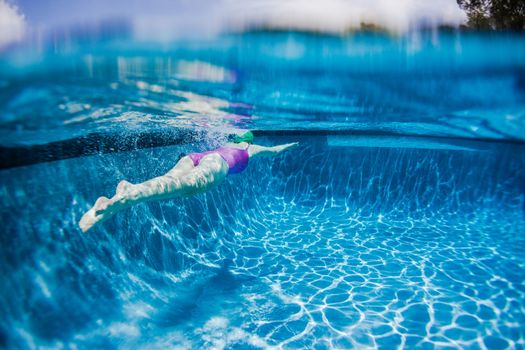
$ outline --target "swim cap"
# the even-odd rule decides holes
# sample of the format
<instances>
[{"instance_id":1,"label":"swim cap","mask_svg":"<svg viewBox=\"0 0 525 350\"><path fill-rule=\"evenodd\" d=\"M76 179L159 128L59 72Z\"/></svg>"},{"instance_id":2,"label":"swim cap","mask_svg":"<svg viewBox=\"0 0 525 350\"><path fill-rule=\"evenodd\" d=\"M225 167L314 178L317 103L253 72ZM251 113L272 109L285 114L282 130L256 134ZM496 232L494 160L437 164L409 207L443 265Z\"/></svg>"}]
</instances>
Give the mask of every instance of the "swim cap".
<instances>
[{"instance_id":1,"label":"swim cap","mask_svg":"<svg viewBox=\"0 0 525 350\"><path fill-rule=\"evenodd\" d=\"M252 132L250 131L248 131L242 135L232 135L232 137L230 137L231 142L236 143L246 142L250 144L253 143L254 136Z\"/></svg>"}]
</instances>

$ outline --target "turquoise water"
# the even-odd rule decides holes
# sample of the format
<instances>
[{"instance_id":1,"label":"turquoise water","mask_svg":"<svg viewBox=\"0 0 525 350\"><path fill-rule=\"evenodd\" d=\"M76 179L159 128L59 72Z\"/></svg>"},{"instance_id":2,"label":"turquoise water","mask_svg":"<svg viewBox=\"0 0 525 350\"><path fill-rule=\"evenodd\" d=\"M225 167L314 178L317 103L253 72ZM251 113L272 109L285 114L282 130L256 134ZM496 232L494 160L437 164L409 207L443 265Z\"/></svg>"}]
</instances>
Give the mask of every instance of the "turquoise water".
<instances>
[{"instance_id":1,"label":"turquoise water","mask_svg":"<svg viewBox=\"0 0 525 350\"><path fill-rule=\"evenodd\" d=\"M525 144L525 43L523 36L426 32L394 38L366 33L345 38L291 33L256 33L162 46L131 43L76 43L39 52L29 50L4 53L0 66L1 159L0 190L3 232L1 236L0 348L206 348L210 349L301 348L466 348L479 349L524 348L525 340ZM300 147L271 159L253 159L244 173L230 177L216 189L195 197L138 205L82 235L76 223L99 195L111 195L120 179L136 183L164 173L175 164L179 154L215 148L234 129L255 129L256 143L268 145L299 141Z\"/></svg>"}]
</instances>

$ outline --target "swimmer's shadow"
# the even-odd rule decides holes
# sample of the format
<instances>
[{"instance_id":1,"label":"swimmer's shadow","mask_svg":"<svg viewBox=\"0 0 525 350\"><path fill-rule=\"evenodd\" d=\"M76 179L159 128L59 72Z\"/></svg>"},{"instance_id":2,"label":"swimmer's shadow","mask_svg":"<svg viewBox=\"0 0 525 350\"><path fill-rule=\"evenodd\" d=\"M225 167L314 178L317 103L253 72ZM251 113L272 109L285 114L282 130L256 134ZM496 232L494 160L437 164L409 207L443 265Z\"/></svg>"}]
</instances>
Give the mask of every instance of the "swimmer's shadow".
<instances>
[{"instance_id":1,"label":"swimmer's shadow","mask_svg":"<svg viewBox=\"0 0 525 350\"><path fill-rule=\"evenodd\" d=\"M250 276L240 275L236 275L230 272L226 266L221 268L212 276L208 278L199 280L186 287L179 290L176 297L172 299L165 309L153 322L160 327L173 327L190 322L200 323L200 320L204 322L213 315L223 314L225 310L235 308L238 304L237 296L239 290L242 285L255 278Z\"/></svg>"}]
</instances>

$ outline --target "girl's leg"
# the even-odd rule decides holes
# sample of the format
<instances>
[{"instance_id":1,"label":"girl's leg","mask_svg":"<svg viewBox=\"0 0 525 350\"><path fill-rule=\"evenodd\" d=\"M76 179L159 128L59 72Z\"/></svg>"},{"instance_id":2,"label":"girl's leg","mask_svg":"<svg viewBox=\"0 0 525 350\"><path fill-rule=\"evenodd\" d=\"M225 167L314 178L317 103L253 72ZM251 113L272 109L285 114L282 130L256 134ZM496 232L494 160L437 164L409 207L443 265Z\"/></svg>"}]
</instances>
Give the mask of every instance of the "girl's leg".
<instances>
[{"instance_id":1,"label":"girl's leg","mask_svg":"<svg viewBox=\"0 0 525 350\"><path fill-rule=\"evenodd\" d=\"M128 202L133 204L147 200L156 200L182 196L191 195L205 191L217 184L227 175L228 169L228 165L219 154L211 154L206 156L202 159L197 167L193 167L193 163L190 158L185 157L191 164L186 163L179 167L175 167L166 174L129 187L128 190L116 195L112 200Z\"/></svg>"},{"instance_id":2,"label":"girl's leg","mask_svg":"<svg viewBox=\"0 0 525 350\"><path fill-rule=\"evenodd\" d=\"M135 204L147 201L166 199L181 196L189 196L209 190L223 181L227 174L229 169L227 164L219 154L209 154L203 158L197 167L193 167L192 160L185 156L180 162L184 162L177 166L164 175L147 181L140 184L133 185L128 183L124 185L120 185L115 196L110 199L103 197L99 198L95 204L82 218L79 224L84 233L94 225L107 219L119 211L127 208Z\"/></svg>"},{"instance_id":3,"label":"girl's leg","mask_svg":"<svg viewBox=\"0 0 525 350\"><path fill-rule=\"evenodd\" d=\"M179 177L186 173L188 173L194 169L193 161L187 156L181 158L173 168L164 175L155 179L166 177ZM125 196L127 193L136 189L136 186L140 186L144 183L134 185L127 181L123 180L117 185L116 192L116 196ZM104 196L99 198L105 198ZM148 181L155 180L153 179Z\"/></svg>"}]
</instances>

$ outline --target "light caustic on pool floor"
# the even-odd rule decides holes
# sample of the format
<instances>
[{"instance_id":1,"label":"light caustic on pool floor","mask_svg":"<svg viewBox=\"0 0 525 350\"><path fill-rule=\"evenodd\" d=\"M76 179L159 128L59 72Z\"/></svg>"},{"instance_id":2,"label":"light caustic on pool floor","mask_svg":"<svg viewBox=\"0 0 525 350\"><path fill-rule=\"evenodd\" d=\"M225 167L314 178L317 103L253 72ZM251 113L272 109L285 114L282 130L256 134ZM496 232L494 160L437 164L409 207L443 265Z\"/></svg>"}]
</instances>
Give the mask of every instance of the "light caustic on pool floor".
<instances>
[{"instance_id":1,"label":"light caustic on pool floor","mask_svg":"<svg viewBox=\"0 0 525 350\"><path fill-rule=\"evenodd\" d=\"M518 232L511 222L492 224L498 214L486 213L466 224L459 217L397 222L384 217L373 221L350 216L343 208L321 210L311 213L312 208L295 207L264 217L268 230L245 240L245 247L237 250L239 260L234 271L260 276L261 284L243 287L243 303L248 305L249 328L269 343L289 347L303 347L316 346L329 348L414 346L431 348L435 346L504 348L523 345L524 300L525 296L522 281L524 260L516 257L517 252L507 246L510 232Z\"/></svg>"},{"instance_id":2,"label":"light caustic on pool floor","mask_svg":"<svg viewBox=\"0 0 525 350\"><path fill-rule=\"evenodd\" d=\"M491 174L494 155L480 154L463 157L480 157L485 163L470 169L466 158L454 165L458 153L420 153L412 159L395 151L382 163L373 150L371 159L360 157L353 171L349 165L344 171L336 161L318 162L315 179L297 175L312 173L311 169L303 169L279 185L292 190L292 198L276 198L265 192L246 211L234 213L235 221L226 229L234 235L230 271L241 279L230 310L218 313L223 325L229 324L255 335L266 344L288 348L306 347L327 348L400 347L445 348L511 348L524 346L525 301L524 271L525 223L513 197L512 185L522 174L510 171L502 176L502 184L492 184L499 180ZM339 186L346 182L356 187L363 205L356 211L355 200L349 200L351 185L341 192L335 180L342 175ZM485 184L472 176L474 172L492 177ZM254 186L251 182L234 179L234 186ZM261 185L276 189L282 178ZM365 172L371 161L379 171ZM324 173L328 181L318 183ZM219 200L231 200L223 194ZM232 196L235 190L224 190ZM405 170L396 174L396 167ZM377 187L390 191L377 191Z\"/></svg>"},{"instance_id":3,"label":"light caustic on pool floor","mask_svg":"<svg viewBox=\"0 0 525 350\"><path fill-rule=\"evenodd\" d=\"M215 241L218 251L228 250L224 256L202 255L200 263L210 266L199 284L192 281L200 269L195 265L183 275L177 275L168 289L155 289L147 277L133 276L143 292L128 292L123 301L124 319L109 324L113 339L131 346L139 344L146 347L171 346L186 348L312 348L327 349L416 347L421 348L520 348L524 345L523 326L525 321L523 276L524 258L519 252L525 243L516 235L524 230L523 222L502 220L500 213L485 211L465 222L462 216L435 217L398 221L386 216L363 218L352 214L335 200L328 206L305 206L275 201L261 211L256 207L245 212L231 228L232 239ZM156 213L160 227L164 219ZM150 211L142 208L141 215Z\"/></svg>"}]
</instances>

